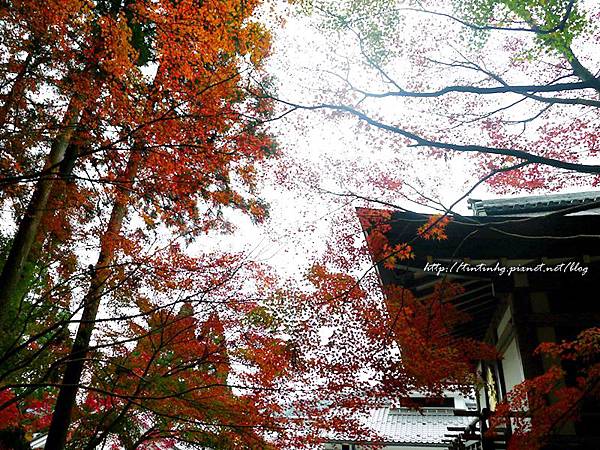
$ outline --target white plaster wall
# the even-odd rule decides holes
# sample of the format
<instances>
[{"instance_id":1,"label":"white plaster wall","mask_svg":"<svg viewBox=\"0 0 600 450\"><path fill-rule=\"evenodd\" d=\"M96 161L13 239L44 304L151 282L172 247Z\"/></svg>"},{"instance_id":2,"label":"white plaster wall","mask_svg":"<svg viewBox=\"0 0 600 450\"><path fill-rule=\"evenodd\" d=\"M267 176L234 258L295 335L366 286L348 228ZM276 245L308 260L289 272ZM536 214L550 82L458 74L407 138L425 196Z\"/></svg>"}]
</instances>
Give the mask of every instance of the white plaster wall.
<instances>
[{"instance_id":1,"label":"white plaster wall","mask_svg":"<svg viewBox=\"0 0 600 450\"><path fill-rule=\"evenodd\" d=\"M503 356L502 365L504 373L504 379L507 391L509 391L516 385L524 380L524 374L518 347L516 340L513 338L510 342L505 351Z\"/></svg>"}]
</instances>

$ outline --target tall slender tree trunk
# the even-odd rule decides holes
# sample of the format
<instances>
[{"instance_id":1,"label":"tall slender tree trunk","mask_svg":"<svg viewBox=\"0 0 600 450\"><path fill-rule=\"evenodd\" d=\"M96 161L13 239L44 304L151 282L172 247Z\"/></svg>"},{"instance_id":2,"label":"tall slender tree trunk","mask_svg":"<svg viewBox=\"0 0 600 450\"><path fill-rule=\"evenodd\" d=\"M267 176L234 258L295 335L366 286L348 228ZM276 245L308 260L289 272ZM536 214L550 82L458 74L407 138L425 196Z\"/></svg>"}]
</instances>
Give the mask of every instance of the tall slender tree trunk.
<instances>
[{"instance_id":1,"label":"tall slender tree trunk","mask_svg":"<svg viewBox=\"0 0 600 450\"><path fill-rule=\"evenodd\" d=\"M115 243L121 232L123 221L127 213L129 202L131 198L131 187L135 180L139 168L141 156L141 146L134 145L125 170L120 180L119 187L107 227L101 239L99 258L95 266L89 289L84 299L83 313L72 349L66 363L66 367L45 446L45 450L59 450L65 447L68 429L71 422L72 412L76 402L76 396L84 366L88 353L92 333L95 327L95 322L100 302L110 274L115 255Z\"/></svg>"},{"instance_id":2,"label":"tall slender tree trunk","mask_svg":"<svg viewBox=\"0 0 600 450\"><path fill-rule=\"evenodd\" d=\"M85 131L90 125L90 119L91 115L89 109L85 109L82 113L70 142L66 149L56 177L60 182L54 183L51 191L49 195L49 200L63 197L66 191L65 184L72 181L72 173L78 159L89 143L82 141L82 136ZM37 235L29 252L27 263L35 263L40 261L43 244L48 231L44 224L49 218L56 214L61 214L61 211L55 210L51 207L45 209L42 215L40 228L39 226Z\"/></svg>"},{"instance_id":3,"label":"tall slender tree trunk","mask_svg":"<svg viewBox=\"0 0 600 450\"><path fill-rule=\"evenodd\" d=\"M20 222L9 253L0 276L0 325L7 324L10 317L11 303L14 299L24 267L33 243L36 237L41 220L44 214L52 187L60 169L60 164L64 158L65 153L79 120L80 114L78 103L75 98L72 98L65 114L59 131L52 144L51 150L42 175L36 184L33 194L26 211Z\"/></svg>"},{"instance_id":4,"label":"tall slender tree trunk","mask_svg":"<svg viewBox=\"0 0 600 450\"><path fill-rule=\"evenodd\" d=\"M135 138L125 170L118 180L118 188L116 193L110 218L105 231L100 239L100 253L92 274L90 285L83 302L83 310L76 337L67 360L63 378L54 410L44 450L60 450L64 449L78 390L86 359L89 351L91 336L95 328L95 322L101 299L104 293L105 287L112 271L111 266L114 262L115 256L115 245L121 233L123 221L127 214L132 195L132 188L143 160L143 152L145 145L141 140ZM154 106L153 101L149 101L144 110L151 111ZM155 89L160 76L156 75L151 88ZM157 73L161 71L160 64Z\"/></svg>"},{"instance_id":5,"label":"tall slender tree trunk","mask_svg":"<svg viewBox=\"0 0 600 450\"><path fill-rule=\"evenodd\" d=\"M71 175L78 158L87 144L82 138L86 128L90 126L90 119L91 115L89 109L85 109L82 113L78 126L65 152L64 158L61 163L57 179L50 192L47 206L44 210L34 239L24 266L25 278L22 276L17 284L16 289L19 298L23 298L31 290L31 280L28 276L32 273L27 269L39 264L43 267L49 255L43 255L44 245L49 230L45 224L50 217L63 212L53 209L52 200L63 197L66 193L65 184L71 181ZM10 327L5 327L4 334L0 333L0 354L4 353L3 358L5 362L9 360L10 356L6 356L20 343L20 339L27 333L27 321L23 322L18 316L13 320L11 316ZM14 299L10 307L17 307ZM18 355L18 351L12 355Z\"/></svg>"}]
</instances>

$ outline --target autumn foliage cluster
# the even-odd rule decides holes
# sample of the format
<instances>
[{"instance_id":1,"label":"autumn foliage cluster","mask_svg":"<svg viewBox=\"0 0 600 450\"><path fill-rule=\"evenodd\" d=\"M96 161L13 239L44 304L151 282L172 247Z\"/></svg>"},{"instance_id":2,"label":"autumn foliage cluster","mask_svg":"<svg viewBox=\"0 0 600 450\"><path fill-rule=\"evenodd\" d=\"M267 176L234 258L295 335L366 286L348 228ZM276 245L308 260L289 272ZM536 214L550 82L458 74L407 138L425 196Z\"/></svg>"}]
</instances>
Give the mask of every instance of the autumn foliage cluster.
<instances>
[{"instance_id":1,"label":"autumn foliage cluster","mask_svg":"<svg viewBox=\"0 0 600 450\"><path fill-rule=\"evenodd\" d=\"M273 111L269 101L248 93L251 85L265 76L260 67L270 48L270 33L252 17L259 2L196 1L34 1L5 1L0 7L1 59L0 160L3 218L0 318L0 448L94 448L105 445L127 448L164 448L179 442L211 448L264 448L265 430L276 428L272 409L260 395L287 366L283 360L276 372L263 361L278 345L278 337L263 333L263 339L244 339L253 327L241 325L257 304L245 297L237 277L251 272L241 255L191 255L183 249L193 240L205 238L210 231L228 229L224 209L238 209L260 223L267 216L266 208L256 194L255 173L259 162L278 153L264 126ZM246 366L246 374L238 374L238 391L230 385L229 366ZM240 292L225 287L234 282Z\"/></svg>"}]
</instances>

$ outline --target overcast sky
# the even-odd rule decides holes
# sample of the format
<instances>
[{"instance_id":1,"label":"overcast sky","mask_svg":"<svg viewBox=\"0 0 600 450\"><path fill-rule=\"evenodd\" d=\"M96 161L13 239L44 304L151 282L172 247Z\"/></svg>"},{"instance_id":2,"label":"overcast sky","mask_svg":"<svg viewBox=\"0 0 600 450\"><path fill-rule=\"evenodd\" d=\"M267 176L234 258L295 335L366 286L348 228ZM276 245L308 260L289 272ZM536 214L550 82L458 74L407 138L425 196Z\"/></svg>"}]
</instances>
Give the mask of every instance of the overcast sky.
<instances>
[{"instance_id":1,"label":"overcast sky","mask_svg":"<svg viewBox=\"0 0 600 450\"><path fill-rule=\"evenodd\" d=\"M463 194L474 179L463 159L410 162L411 158L399 153L397 146L391 145L390 136L382 136L382 141L374 142L371 136L356 129L357 121L350 117L339 118L334 122L319 112L296 112L273 124L272 130L284 155L283 161L267 165L262 195L270 205L270 219L265 225L253 225L248 218L234 212L230 216L239 229L231 236L214 235L210 242L198 243L199 247L252 252L253 257L276 267L280 274L294 277L306 271L310 265L325 249L325 243L342 217L358 222L349 212L358 204L322 191L342 193L348 190L361 195L377 197L383 191L374 185L378 182L369 177L378 171L411 183L449 206ZM317 31L308 17L297 15L288 15L285 26L274 32L273 51L266 68L275 78L278 96L283 99L308 104L316 100L331 78L324 70L338 71L340 58L360 56L356 45L350 42L340 46ZM427 209L386 192L386 197L407 208L419 211L432 211ZM494 195L481 186L472 196L488 197ZM394 114L394 104L382 105L381 114ZM455 208L463 214L470 214L465 200ZM403 191L419 197L406 187Z\"/></svg>"}]
</instances>

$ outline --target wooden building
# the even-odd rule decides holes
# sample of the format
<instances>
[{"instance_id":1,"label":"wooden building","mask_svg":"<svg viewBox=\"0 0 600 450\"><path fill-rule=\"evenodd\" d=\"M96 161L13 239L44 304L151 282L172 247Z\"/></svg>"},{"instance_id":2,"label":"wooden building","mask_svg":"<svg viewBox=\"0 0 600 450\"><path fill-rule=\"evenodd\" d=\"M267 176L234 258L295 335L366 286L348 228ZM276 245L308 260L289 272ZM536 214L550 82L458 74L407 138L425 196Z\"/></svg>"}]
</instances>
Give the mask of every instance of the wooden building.
<instances>
[{"instance_id":1,"label":"wooden building","mask_svg":"<svg viewBox=\"0 0 600 450\"><path fill-rule=\"evenodd\" d=\"M447 240L429 240L417 238L418 228L429 220L428 215L393 211L389 222L391 229L385 234L391 245L410 241L414 251L414 259L403 261L392 270L379 263L378 272L383 285L394 284L410 289L417 298L426 298L444 278L463 285L464 292L450 299L457 309L468 313L473 320L454 329L454 335L483 340L496 346L502 356L502 360L479 362L479 369L485 385L477 393L479 414L463 413L473 417L473 425L470 430L453 430L447 442L449 448L483 449L487 450L505 448L510 426L506 429L506 436L500 435L493 439L483 439L480 432L487 427L486 417L513 387L525 379L541 375L552 362L533 355L534 350L541 342L558 342L572 339L584 329L600 325L600 295L598 285L600 277L600 224L600 192L582 193L469 202L475 216L454 217L446 228ZM549 438L548 449L600 449L600 418L597 405L588 405L580 420L559 430ZM374 210L361 210L359 214L372 214Z\"/></svg>"}]
</instances>

